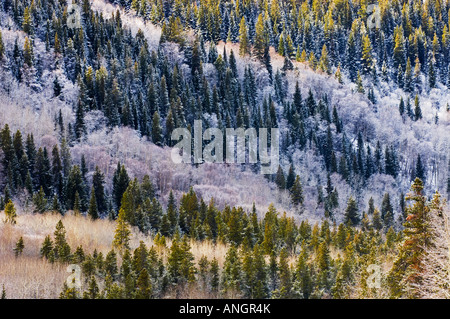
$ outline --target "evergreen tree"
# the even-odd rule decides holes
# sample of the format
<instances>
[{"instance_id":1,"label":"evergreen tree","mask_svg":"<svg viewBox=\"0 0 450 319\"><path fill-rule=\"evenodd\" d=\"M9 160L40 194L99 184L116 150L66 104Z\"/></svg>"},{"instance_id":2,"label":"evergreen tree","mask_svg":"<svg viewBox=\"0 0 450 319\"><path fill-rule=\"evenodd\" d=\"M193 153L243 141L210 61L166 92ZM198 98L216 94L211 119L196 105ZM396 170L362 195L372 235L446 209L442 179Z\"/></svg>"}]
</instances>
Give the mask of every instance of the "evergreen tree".
<instances>
[{"instance_id":1,"label":"evergreen tree","mask_svg":"<svg viewBox=\"0 0 450 319\"><path fill-rule=\"evenodd\" d=\"M121 209L120 208L118 217L116 222L117 222L113 244L113 247L117 249L122 252L124 250L129 248L130 235L131 235L130 227L126 219L125 213L123 209Z\"/></svg>"},{"instance_id":2,"label":"evergreen tree","mask_svg":"<svg viewBox=\"0 0 450 319\"><path fill-rule=\"evenodd\" d=\"M75 116L76 114L75 129L75 136L77 140L80 140L87 133L84 121L84 113L83 106L81 102L81 100L79 100Z\"/></svg>"},{"instance_id":3,"label":"evergreen tree","mask_svg":"<svg viewBox=\"0 0 450 319\"><path fill-rule=\"evenodd\" d=\"M54 251L55 259L58 260L62 262L68 262L70 259L70 255L71 251L66 239L66 231L64 226L61 220L60 219L56 226L56 228L54 234Z\"/></svg>"},{"instance_id":4,"label":"evergreen tree","mask_svg":"<svg viewBox=\"0 0 450 319\"><path fill-rule=\"evenodd\" d=\"M222 275L222 281L221 285L224 293L232 293L239 294L241 289L242 269L242 264L240 259L238 255L238 251L236 246L232 245L228 250L225 259Z\"/></svg>"},{"instance_id":5,"label":"evergreen tree","mask_svg":"<svg viewBox=\"0 0 450 319\"><path fill-rule=\"evenodd\" d=\"M89 216L94 220L98 218L99 217L98 213L97 202L95 194L95 190L94 187L92 187L91 192L91 196L89 204L88 213Z\"/></svg>"},{"instance_id":6,"label":"evergreen tree","mask_svg":"<svg viewBox=\"0 0 450 319\"><path fill-rule=\"evenodd\" d=\"M425 168L422 162L422 160L420 154L418 154L416 162L415 171L415 176L413 177L416 177L423 181L424 183L425 179Z\"/></svg>"},{"instance_id":7,"label":"evergreen tree","mask_svg":"<svg viewBox=\"0 0 450 319\"><path fill-rule=\"evenodd\" d=\"M30 39L27 37L25 37L25 39L23 51L23 55L25 64L30 68L33 66L33 61L34 57L32 45Z\"/></svg>"},{"instance_id":8,"label":"evergreen tree","mask_svg":"<svg viewBox=\"0 0 450 319\"><path fill-rule=\"evenodd\" d=\"M419 96L416 94L414 102L415 106L414 111L414 120L416 121L420 119L422 119L422 112L420 107Z\"/></svg>"},{"instance_id":9,"label":"evergreen tree","mask_svg":"<svg viewBox=\"0 0 450 319\"><path fill-rule=\"evenodd\" d=\"M381 230L383 226L383 219L382 221L381 215L378 209L375 209L373 214L372 221L372 227L376 230Z\"/></svg>"},{"instance_id":10,"label":"evergreen tree","mask_svg":"<svg viewBox=\"0 0 450 319\"><path fill-rule=\"evenodd\" d=\"M280 165L276 174L275 182L280 189L285 189L286 187L286 183L284 173Z\"/></svg>"},{"instance_id":11,"label":"evergreen tree","mask_svg":"<svg viewBox=\"0 0 450 319\"><path fill-rule=\"evenodd\" d=\"M303 191L302 186L300 181L300 177L297 175L295 179L294 183L291 189L290 188L291 194L291 199L294 205L300 205L302 204L304 199L303 195Z\"/></svg>"},{"instance_id":12,"label":"evergreen tree","mask_svg":"<svg viewBox=\"0 0 450 319\"><path fill-rule=\"evenodd\" d=\"M358 225L360 221L360 218L358 213L358 209L356 201L353 197L350 196L347 202L347 207L345 211L345 223L354 226Z\"/></svg>"},{"instance_id":13,"label":"evergreen tree","mask_svg":"<svg viewBox=\"0 0 450 319\"><path fill-rule=\"evenodd\" d=\"M356 83L357 87L357 92L360 93L364 94L365 92L361 77L359 72L358 70Z\"/></svg>"},{"instance_id":14,"label":"evergreen tree","mask_svg":"<svg viewBox=\"0 0 450 319\"><path fill-rule=\"evenodd\" d=\"M100 299L100 290L94 276L91 276L89 282L89 286L88 291L87 291L83 294L83 298L86 299Z\"/></svg>"},{"instance_id":15,"label":"evergreen tree","mask_svg":"<svg viewBox=\"0 0 450 319\"><path fill-rule=\"evenodd\" d=\"M4 42L3 41L2 34L0 31L0 60L2 60L5 52Z\"/></svg>"},{"instance_id":16,"label":"evergreen tree","mask_svg":"<svg viewBox=\"0 0 450 319\"><path fill-rule=\"evenodd\" d=\"M150 282L150 278L148 272L146 268L143 268L140 273L136 283L136 299L150 299L152 292L152 287Z\"/></svg>"},{"instance_id":17,"label":"evergreen tree","mask_svg":"<svg viewBox=\"0 0 450 319\"><path fill-rule=\"evenodd\" d=\"M269 49L269 36L265 28L263 15L264 14L260 13L257 20L255 27L255 34L254 47L253 51L258 60L259 60L263 63L264 63L265 57Z\"/></svg>"},{"instance_id":18,"label":"evergreen tree","mask_svg":"<svg viewBox=\"0 0 450 319\"><path fill-rule=\"evenodd\" d=\"M24 245L23 237L21 236L17 242L15 247L14 249L15 257L17 257L23 253Z\"/></svg>"},{"instance_id":19,"label":"evergreen tree","mask_svg":"<svg viewBox=\"0 0 450 319\"><path fill-rule=\"evenodd\" d=\"M239 55L243 57L243 56L250 54L250 40L248 35L248 31L247 24L245 17L242 17L242 18L239 25Z\"/></svg>"},{"instance_id":20,"label":"evergreen tree","mask_svg":"<svg viewBox=\"0 0 450 319\"><path fill-rule=\"evenodd\" d=\"M98 166L96 166L94 172L92 179L92 185L94 192L95 195L98 212L102 213L107 211L107 204L105 194L104 185L105 181L104 179L104 175L100 170Z\"/></svg>"},{"instance_id":21,"label":"evergreen tree","mask_svg":"<svg viewBox=\"0 0 450 319\"><path fill-rule=\"evenodd\" d=\"M423 194L423 182L417 177L411 187L412 193L408 194L406 200L413 200L413 205L406 209L408 216L404 225L405 229L403 231L405 239L392 268L388 275L388 281L390 289L391 297L395 298L406 297L412 298L417 297L418 289L422 281L423 261L427 247L431 246L431 238L432 234L429 230L429 212L430 208L426 204L426 198Z\"/></svg>"},{"instance_id":22,"label":"evergreen tree","mask_svg":"<svg viewBox=\"0 0 450 319\"><path fill-rule=\"evenodd\" d=\"M296 176L295 174L293 165L291 163L286 180L286 189L290 190L291 189L295 182Z\"/></svg>"},{"instance_id":23,"label":"evergreen tree","mask_svg":"<svg viewBox=\"0 0 450 319\"><path fill-rule=\"evenodd\" d=\"M5 215L5 223L9 223L13 225L17 224L16 223L16 219L17 215L16 213L16 209L11 199L9 199L9 200L6 204L4 211Z\"/></svg>"},{"instance_id":24,"label":"evergreen tree","mask_svg":"<svg viewBox=\"0 0 450 319\"><path fill-rule=\"evenodd\" d=\"M405 111L405 105L403 99L403 97L401 97L399 105L399 111L400 115L403 115Z\"/></svg>"},{"instance_id":25,"label":"evergreen tree","mask_svg":"<svg viewBox=\"0 0 450 319\"><path fill-rule=\"evenodd\" d=\"M32 34L33 30L33 21L32 16L30 11L30 7L26 7L23 14L23 18L22 27L23 31L29 35Z\"/></svg>"},{"instance_id":26,"label":"evergreen tree","mask_svg":"<svg viewBox=\"0 0 450 319\"><path fill-rule=\"evenodd\" d=\"M121 203L123 195L129 185L130 179L124 165L122 165L118 161L117 167L114 173L113 180L113 188L112 192L113 198L115 204L118 209L121 207Z\"/></svg>"},{"instance_id":27,"label":"evergreen tree","mask_svg":"<svg viewBox=\"0 0 450 319\"><path fill-rule=\"evenodd\" d=\"M53 241L51 239L50 235L47 235L44 240L44 241L40 250L40 253L41 257L48 259L50 259L51 256L54 251Z\"/></svg>"},{"instance_id":28,"label":"evergreen tree","mask_svg":"<svg viewBox=\"0 0 450 319\"><path fill-rule=\"evenodd\" d=\"M387 214L393 212L393 208L390 201L390 197L389 193L385 193L383 199L381 207L381 218L384 220Z\"/></svg>"},{"instance_id":29,"label":"evergreen tree","mask_svg":"<svg viewBox=\"0 0 450 319\"><path fill-rule=\"evenodd\" d=\"M363 73L368 74L372 72L373 63L371 42L368 34L366 34L363 38L362 59Z\"/></svg>"},{"instance_id":30,"label":"evergreen tree","mask_svg":"<svg viewBox=\"0 0 450 319\"><path fill-rule=\"evenodd\" d=\"M404 76L404 82L403 80L404 85L403 86L405 91L408 92L412 92L413 90L413 76L411 64L409 57L407 60L405 73Z\"/></svg>"},{"instance_id":31,"label":"evergreen tree","mask_svg":"<svg viewBox=\"0 0 450 319\"><path fill-rule=\"evenodd\" d=\"M88 196L80 167L81 166L75 165L71 169L69 175L67 179L66 190L67 205L69 209L75 209L75 196L78 192L79 200L78 198L79 209L85 212L85 205L87 201L87 196Z\"/></svg>"},{"instance_id":32,"label":"evergreen tree","mask_svg":"<svg viewBox=\"0 0 450 319\"><path fill-rule=\"evenodd\" d=\"M162 129L160 123L160 117L158 112L156 110L154 114L153 113L152 125L152 129L151 133L152 141L153 143L159 146L162 146Z\"/></svg>"}]
</instances>

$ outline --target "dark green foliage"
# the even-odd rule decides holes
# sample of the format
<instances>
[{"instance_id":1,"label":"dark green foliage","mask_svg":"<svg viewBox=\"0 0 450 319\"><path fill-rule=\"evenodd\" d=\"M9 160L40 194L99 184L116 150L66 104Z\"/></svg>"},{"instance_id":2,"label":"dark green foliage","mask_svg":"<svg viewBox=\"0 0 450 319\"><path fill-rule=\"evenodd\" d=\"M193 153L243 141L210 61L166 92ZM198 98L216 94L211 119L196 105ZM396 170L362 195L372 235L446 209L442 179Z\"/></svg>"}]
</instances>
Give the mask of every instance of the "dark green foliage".
<instances>
[{"instance_id":1,"label":"dark green foliage","mask_svg":"<svg viewBox=\"0 0 450 319\"><path fill-rule=\"evenodd\" d=\"M297 175L293 184L290 190L291 194L291 198L294 205L298 205L302 204L304 199L303 195L303 191L302 186L300 181L300 177Z\"/></svg>"},{"instance_id":2,"label":"dark green foliage","mask_svg":"<svg viewBox=\"0 0 450 319\"><path fill-rule=\"evenodd\" d=\"M114 202L117 208L121 208L121 202L123 194L127 188L130 181L130 179L124 165L121 165L120 162L117 164L117 168L114 174L113 179L113 188L112 193Z\"/></svg>"},{"instance_id":3,"label":"dark green foliage","mask_svg":"<svg viewBox=\"0 0 450 319\"><path fill-rule=\"evenodd\" d=\"M87 212L90 217L94 220L98 218L99 216L98 212L96 196L95 195L95 191L94 187L92 187L91 192L91 196L89 204L88 212Z\"/></svg>"},{"instance_id":4,"label":"dark green foliage","mask_svg":"<svg viewBox=\"0 0 450 319\"><path fill-rule=\"evenodd\" d=\"M360 218L356 201L353 197L350 197L347 202L347 207L345 211L345 223L353 226L357 225L360 221Z\"/></svg>"},{"instance_id":5,"label":"dark green foliage","mask_svg":"<svg viewBox=\"0 0 450 319\"><path fill-rule=\"evenodd\" d=\"M93 188L95 196L98 212L102 213L107 211L107 205L104 187L105 179L104 180L104 175L100 170L98 166L96 166L95 169L93 176L92 183Z\"/></svg>"},{"instance_id":6,"label":"dark green foliage","mask_svg":"<svg viewBox=\"0 0 450 319\"><path fill-rule=\"evenodd\" d=\"M66 240L66 231L64 226L61 220L57 223L56 228L54 234L54 245L53 252L54 250L55 259L62 262L68 262L70 259L71 250Z\"/></svg>"},{"instance_id":7,"label":"dark green foliage","mask_svg":"<svg viewBox=\"0 0 450 319\"><path fill-rule=\"evenodd\" d=\"M16 257L17 257L23 253L23 250L25 246L24 244L23 237L20 237L16 244L15 248L14 249L14 253Z\"/></svg>"}]
</instances>

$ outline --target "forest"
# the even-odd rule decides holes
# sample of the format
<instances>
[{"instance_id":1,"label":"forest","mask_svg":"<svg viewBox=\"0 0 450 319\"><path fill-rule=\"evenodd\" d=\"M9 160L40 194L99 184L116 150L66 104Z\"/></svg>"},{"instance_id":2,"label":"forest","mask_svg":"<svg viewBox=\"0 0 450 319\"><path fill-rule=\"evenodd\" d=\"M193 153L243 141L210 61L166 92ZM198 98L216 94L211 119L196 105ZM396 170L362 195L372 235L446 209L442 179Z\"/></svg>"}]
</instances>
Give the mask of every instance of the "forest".
<instances>
[{"instance_id":1,"label":"forest","mask_svg":"<svg viewBox=\"0 0 450 319\"><path fill-rule=\"evenodd\" d=\"M437 1L321 1L237 0L233 1L131 0L104 1L0 0L0 217L0 282L3 298L249 298L447 298L449 294L449 211L446 202L450 195L450 103L450 3ZM228 128L278 128L280 132L280 164L276 174L259 174L261 164L176 164L169 160L174 128L193 129L195 119L202 121L203 130L213 127L224 131ZM20 284L32 285L32 274L41 267L55 276L50 282L43 281L36 290L16 288ZM67 265L81 266L81 289L67 283ZM379 283L370 282L376 273Z\"/></svg>"}]
</instances>

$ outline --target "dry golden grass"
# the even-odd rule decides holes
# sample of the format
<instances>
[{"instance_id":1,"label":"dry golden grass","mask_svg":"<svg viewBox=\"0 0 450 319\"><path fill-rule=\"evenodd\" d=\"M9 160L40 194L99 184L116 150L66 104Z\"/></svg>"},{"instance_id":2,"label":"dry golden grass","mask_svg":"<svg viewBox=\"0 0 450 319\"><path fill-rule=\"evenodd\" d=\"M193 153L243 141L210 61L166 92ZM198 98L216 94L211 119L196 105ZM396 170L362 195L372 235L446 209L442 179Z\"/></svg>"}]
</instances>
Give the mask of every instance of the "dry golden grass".
<instances>
[{"instance_id":1,"label":"dry golden grass","mask_svg":"<svg viewBox=\"0 0 450 319\"><path fill-rule=\"evenodd\" d=\"M67 277L66 266L57 264L53 265L40 258L40 249L45 236L50 235L53 239L53 234L57 223L61 218L66 230L66 238L73 252L80 244L86 253L92 253L95 249L105 255L111 249L116 223L108 220L92 220L83 216L78 216L68 213L64 216L50 213L42 214L30 214L18 213L16 225L7 224L3 222L5 215L0 211L0 288L4 284L8 298L58 298L60 292L64 282ZM215 257L221 266L223 264L228 246L220 244L215 245L206 241L201 243L192 241L191 246L196 263L204 254L210 261ZM134 250L142 240L148 248L153 244L153 237L144 235L133 227L130 245ZM17 241L22 235L25 247L22 255L16 258L13 250ZM170 249L164 248L157 248L165 260ZM167 241L167 247L171 245L170 241Z\"/></svg>"}]
</instances>

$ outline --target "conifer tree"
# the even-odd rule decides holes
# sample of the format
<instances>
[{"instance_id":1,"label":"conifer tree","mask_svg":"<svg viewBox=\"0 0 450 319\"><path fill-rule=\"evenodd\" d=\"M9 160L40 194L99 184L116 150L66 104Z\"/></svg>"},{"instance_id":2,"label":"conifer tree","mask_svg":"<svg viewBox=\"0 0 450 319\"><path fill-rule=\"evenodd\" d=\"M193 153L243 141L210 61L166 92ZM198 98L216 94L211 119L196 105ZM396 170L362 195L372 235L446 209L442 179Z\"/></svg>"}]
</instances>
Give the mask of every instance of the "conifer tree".
<instances>
[{"instance_id":1,"label":"conifer tree","mask_svg":"<svg viewBox=\"0 0 450 319\"><path fill-rule=\"evenodd\" d=\"M6 203L6 205L4 211L6 217L4 221L5 223L9 223L13 225L17 224L16 223L16 219L17 215L16 213L16 209L11 199Z\"/></svg>"},{"instance_id":2,"label":"conifer tree","mask_svg":"<svg viewBox=\"0 0 450 319\"><path fill-rule=\"evenodd\" d=\"M290 165L290 166L286 180L286 189L290 190L294 184L295 182L296 176L294 172L293 164Z\"/></svg>"},{"instance_id":3,"label":"conifer tree","mask_svg":"<svg viewBox=\"0 0 450 319\"><path fill-rule=\"evenodd\" d=\"M91 276L90 280L89 281L89 286L88 290L84 292L83 297L85 299L101 299L100 290L94 276Z\"/></svg>"},{"instance_id":4,"label":"conifer tree","mask_svg":"<svg viewBox=\"0 0 450 319\"><path fill-rule=\"evenodd\" d=\"M280 165L276 174L275 182L280 189L285 189L286 187L286 183L284 173Z\"/></svg>"},{"instance_id":5,"label":"conifer tree","mask_svg":"<svg viewBox=\"0 0 450 319\"><path fill-rule=\"evenodd\" d=\"M79 246L78 246L73 254L72 258L72 262L78 264L84 262L86 258L84 251L81 245Z\"/></svg>"},{"instance_id":6,"label":"conifer tree","mask_svg":"<svg viewBox=\"0 0 450 319\"><path fill-rule=\"evenodd\" d=\"M364 94L365 92L361 76L358 70L357 74L357 78L356 82L357 88L357 92L360 93Z\"/></svg>"},{"instance_id":7,"label":"conifer tree","mask_svg":"<svg viewBox=\"0 0 450 319\"><path fill-rule=\"evenodd\" d=\"M59 221L56 226L56 228L54 234L54 250L55 258L60 261L63 262L68 262L70 258L70 252L71 254L70 247L66 240L66 231L61 219Z\"/></svg>"},{"instance_id":8,"label":"conifer tree","mask_svg":"<svg viewBox=\"0 0 450 319\"><path fill-rule=\"evenodd\" d=\"M383 199L381 207L381 217L384 221L386 214L387 216L388 212L392 213L393 212L393 208L390 201L390 197L389 193L385 193L383 197Z\"/></svg>"},{"instance_id":9,"label":"conifer tree","mask_svg":"<svg viewBox=\"0 0 450 319\"><path fill-rule=\"evenodd\" d=\"M105 181L104 179L104 175L100 170L98 166L96 166L94 172L92 179L92 185L95 195L98 210L100 213L108 211L107 210L107 204L105 196L104 185Z\"/></svg>"},{"instance_id":10,"label":"conifer tree","mask_svg":"<svg viewBox=\"0 0 450 319\"><path fill-rule=\"evenodd\" d=\"M419 97L418 94L416 94L414 102L415 106L414 111L414 120L417 121L417 120L422 119L422 113L420 105Z\"/></svg>"},{"instance_id":11,"label":"conifer tree","mask_svg":"<svg viewBox=\"0 0 450 319\"><path fill-rule=\"evenodd\" d=\"M292 276L290 268L288 261L288 252L284 247L280 252L279 268L279 272L280 284L279 289L273 294L277 297L281 299L287 299L292 298L293 294L292 290L293 288L292 280Z\"/></svg>"},{"instance_id":12,"label":"conifer tree","mask_svg":"<svg viewBox=\"0 0 450 319\"><path fill-rule=\"evenodd\" d=\"M291 199L294 205L300 205L302 204L304 199L303 195L303 191L302 186L300 181L300 177L297 175L295 179L294 183L291 189Z\"/></svg>"},{"instance_id":13,"label":"conifer tree","mask_svg":"<svg viewBox=\"0 0 450 319\"><path fill-rule=\"evenodd\" d=\"M319 70L320 70L328 74L330 73L330 62L328 57L328 53L326 45L324 44L322 48L321 56L319 62Z\"/></svg>"},{"instance_id":14,"label":"conifer tree","mask_svg":"<svg viewBox=\"0 0 450 319\"><path fill-rule=\"evenodd\" d=\"M412 92L413 90L413 76L411 64L409 57L407 60L405 73L404 78L404 90L407 92Z\"/></svg>"},{"instance_id":15,"label":"conifer tree","mask_svg":"<svg viewBox=\"0 0 450 319\"><path fill-rule=\"evenodd\" d=\"M85 210L85 206L87 199L88 194L86 192L86 186L83 180L82 172L79 165L73 165L67 178L66 191L67 205L69 209L75 209L75 202L77 192L78 194L78 200L79 210Z\"/></svg>"},{"instance_id":16,"label":"conifer tree","mask_svg":"<svg viewBox=\"0 0 450 319\"><path fill-rule=\"evenodd\" d=\"M401 247L397 258L387 278L389 285L391 297L396 298L406 297L413 298L417 297L418 292L418 288L422 282L423 262L427 247L431 246L431 238L432 234L429 229L429 213L430 209L426 202L426 198L423 193L423 182L417 177L411 187L411 193L407 195L406 199L414 201L412 205L406 209L408 216L404 225L405 229L403 231L405 239Z\"/></svg>"},{"instance_id":17,"label":"conifer tree","mask_svg":"<svg viewBox=\"0 0 450 319\"><path fill-rule=\"evenodd\" d=\"M415 171L415 175L417 176L413 176L418 178L424 182L425 180L425 170L424 166L422 162L422 158L421 158L420 154L418 154L416 162Z\"/></svg>"},{"instance_id":18,"label":"conifer tree","mask_svg":"<svg viewBox=\"0 0 450 319\"><path fill-rule=\"evenodd\" d=\"M399 111L400 115L403 115L405 111L405 106L404 102L403 97L401 97L399 105Z\"/></svg>"},{"instance_id":19,"label":"conifer tree","mask_svg":"<svg viewBox=\"0 0 450 319\"><path fill-rule=\"evenodd\" d=\"M78 289L74 287L73 288L69 288L66 282L64 282L63 288L61 293L60 294L59 299L79 299L80 297L80 295Z\"/></svg>"},{"instance_id":20,"label":"conifer tree","mask_svg":"<svg viewBox=\"0 0 450 319\"><path fill-rule=\"evenodd\" d=\"M317 264L319 272L319 286L323 288L328 289L330 285L329 270L330 272L330 260L331 262L330 252L328 246L326 242L322 242L319 246L317 258Z\"/></svg>"},{"instance_id":21,"label":"conifer tree","mask_svg":"<svg viewBox=\"0 0 450 319\"><path fill-rule=\"evenodd\" d=\"M219 289L220 280L219 269L219 265L217 259L214 257L210 264L210 271L211 275L210 280L210 285L211 289L213 292L217 292Z\"/></svg>"},{"instance_id":22,"label":"conifer tree","mask_svg":"<svg viewBox=\"0 0 450 319\"><path fill-rule=\"evenodd\" d=\"M239 55L243 57L249 54L250 54L250 40L248 35L248 31L247 24L245 17L242 17L242 18L239 25Z\"/></svg>"},{"instance_id":23,"label":"conifer tree","mask_svg":"<svg viewBox=\"0 0 450 319\"><path fill-rule=\"evenodd\" d=\"M152 287L150 282L150 278L148 272L146 268L143 268L140 273L138 278L136 282L136 299L150 299L152 292Z\"/></svg>"},{"instance_id":24,"label":"conifer tree","mask_svg":"<svg viewBox=\"0 0 450 319\"><path fill-rule=\"evenodd\" d=\"M27 37L25 37L23 52L24 61L27 66L31 68L33 65L33 60L34 58L32 45L30 39Z\"/></svg>"},{"instance_id":25,"label":"conifer tree","mask_svg":"<svg viewBox=\"0 0 450 319\"><path fill-rule=\"evenodd\" d=\"M118 209L121 207L121 203L123 195L129 185L130 179L126 170L125 166L120 164L120 162L118 162L117 167L114 173L113 180L113 188L112 192L113 198L115 204Z\"/></svg>"},{"instance_id":26,"label":"conifer tree","mask_svg":"<svg viewBox=\"0 0 450 319\"><path fill-rule=\"evenodd\" d=\"M263 14L261 13L260 13L257 20L255 27L255 34L254 47L253 51L258 60L259 60L264 63L264 59L266 54L269 49L269 37L266 30L265 30Z\"/></svg>"},{"instance_id":27,"label":"conifer tree","mask_svg":"<svg viewBox=\"0 0 450 319\"><path fill-rule=\"evenodd\" d=\"M84 111L83 106L81 100L79 100L76 111L76 116L75 125L74 130L75 128L75 136L77 140L79 140L86 135L87 132L84 120Z\"/></svg>"},{"instance_id":28,"label":"conifer tree","mask_svg":"<svg viewBox=\"0 0 450 319\"><path fill-rule=\"evenodd\" d=\"M40 254L42 258L43 257L47 259L49 259L54 250L53 243L53 242L51 239L50 235L47 235L44 240L44 241L40 250Z\"/></svg>"},{"instance_id":29,"label":"conifer tree","mask_svg":"<svg viewBox=\"0 0 450 319\"><path fill-rule=\"evenodd\" d=\"M73 209L74 215L78 216L79 215L81 214L81 207L80 200L80 196L78 191L75 192L75 193L73 205Z\"/></svg>"},{"instance_id":30,"label":"conifer tree","mask_svg":"<svg viewBox=\"0 0 450 319\"><path fill-rule=\"evenodd\" d=\"M120 208L118 217L116 222L117 222L114 239L113 242L113 247L117 249L122 252L124 250L129 248L130 235L131 235L130 227L126 219L125 213L123 209L121 209Z\"/></svg>"},{"instance_id":31,"label":"conifer tree","mask_svg":"<svg viewBox=\"0 0 450 319\"><path fill-rule=\"evenodd\" d=\"M394 64L394 68L398 69L399 65L400 66L404 67L405 60L404 43L404 39L402 27L397 27L394 32L394 47L393 56Z\"/></svg>"},{"instance_id":32,"label":"conifer tree","mask_svg":"<svg viewBox=\"0 0 450 319\"><path fill-rule=\"evenodd\" d=\"M302 249L297 259L294 276L295 276L294 287L296 291L299 296L305 299L309 299L309 298L312 293L313 285L312 272L310 266L307 261L307 253L304 246Z\"/></svg>"},{"instance_id":33,"label":"conifer tree","mask_svg":"<svg viewBox=\"0 0 450 319\"><path fill-rule=\"evenodd\" d=\"M15 247L14 250L15 256L17 257L23 253L24 245L23 237L21 236L17 242Z\"/></svg>"},{"instance_id":34,"label":"conifer tree","mask_svg":"<svg viewBox=\"0 0 450 319\"><path fill-rule=\"evenodd\" d=\"M221 285L224 293L235 293L239 294L241 289L242 271L242 264L240 259L238 253L236 246L232 245L228 250L225 259L222 275L222 281Z\"/></svg>"},{"instance_id":35,"label":"conifer tree","mask_svg":"<svg viewBox=\"0 0 450 319\"><path fill-rule=\"evenodd\" d=\"M62 210L57 196L56 194L53 196L51 208L52 212L57 213L62 213Z\"/></svg>"},{"instance_id":36,"label":"conifer tree","mask_svg":"<svg viewBox=\"0 0 450 319\"><path fill-rule=\"evenodd\" d=\"M338 81L339 84L343 84L342 76L340 68L340 65L338 65L335 75L335 77Z\"/></svg>"},{"instance_id":37,"label":"conifer tree","mask_svg":"<svg viewBox=\"0 0 450 319\"><path fill-rule=\"evenodd\" d=\"M54 41L54 50L55 54L60 54L61 52L61 47L60 42L58 37L58 33L56 31Z\"/></svg>"},{"instance_id":38,"label":"conifer tree","mask_svg":"<svg viewBox=\"0 0 450 319\"><path fill-rule=\"evenodd\" d=\"M4 42L3 41L2 34L0 31L0 60L2 60L5 52Z\"/></svg>"},{"instance_id":39,"label":"conifer tree","mask_svg":"<svg viewBox=\"0 0 450 319\"><path fill-rule=\"evenodd\" d=\"M93 186L91 189L91 196L88 211L88 215L94 220L98 218L99 217L98 213L97 202L95 195L95 190Z\"/></svg>"},{"instance_id":40,"label":"conifer tree","mask_svg":"<svg viewBox=\"0 0 450 319\"><path fill-rule=\"evenodd\" d=\"M151 133L152 141L153 143L159 146L162 146L162 129L160 123L160 117L158 111L155 111L154 115L153 113L152 124L152 129Z\"/></svg>"},{"instance_id":41,"label":"conifer tree","mask_svg":"<svg viewBox=\"0 0 450 319\"><path fill-rule=\"evenodd\" d=\"M32 34L33 28L33 23L32 16L30 11L30 7L26 7L23 14L23 18L22 27L23 31L29 35Z\"/></svg>"},{"instance_id":42,"label":"conifer tree","mask_svg":"<svg viewBox=\"0 0 450 319\"><path fill-rule=\"evenodd\" d=\"M359 224L360 218L358 213L358 209L356 201L352 196L350 196L347 202L347 207L345 211L345 223L348 224L348 223L353 226L355 226Z\"/></svg>"},{"instance_id":43,"label":"conifer tree","mask_svg":"<svg viewBox=\"0 0 450 319\"><path fill-rule=\"evenodd\" d=\"M428 77L429 85L430 89L435 88L437 79L435 67L435 60L434 56L430 58L428 64Z\"/></svg>"},{"instance_id":44,"label":"conifer tree","mask_svg":"<svg viewBox=\"0 0 450 319\"><path fill-rule=\"evenodd\" d=\"M113 249L109 251L107 255L106 254L104 269L105 267L105 272L107 276L109 275L113 279L115 278L118 272L117 261L117 256L114 250Z\"/></svg>"},{"instance_id":45,"label":"conifer tree","mask_svg":"<svg viewBox=\"0 0 450 319\"><path fill-rule=\"evenodd\" d=\"M370 74L372 71L373 66L372 49L371 42L368 34L366 34L363 38L362 58L363 72L366 74Z\"/></svg>"}]
</instances>

